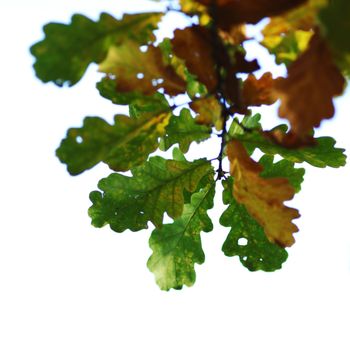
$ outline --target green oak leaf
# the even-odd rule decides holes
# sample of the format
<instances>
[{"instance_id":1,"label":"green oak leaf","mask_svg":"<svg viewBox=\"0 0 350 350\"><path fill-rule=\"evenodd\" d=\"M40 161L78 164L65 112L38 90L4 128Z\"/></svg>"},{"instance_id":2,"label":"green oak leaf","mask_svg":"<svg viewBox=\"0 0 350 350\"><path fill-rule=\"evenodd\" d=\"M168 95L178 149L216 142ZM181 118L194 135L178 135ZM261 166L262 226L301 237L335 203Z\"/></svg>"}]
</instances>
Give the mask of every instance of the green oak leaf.
<instances>
[{"instance_id":1,"label":"green oak leaf","mask_svg":"<svg viewBox=\"0 0 350 350\"><path fill-rule=\"evenodd\" d=\"M133 40L141 45L155 39L153 33L163 14L159 13L127 14L119 21L107 13L102 13L98 21L94 22L80 13L73 16L70 24L50 23L44 26L45 39L33 45L30 50L32 54L36 59L34 67L38 78L45 82L53 81L57 86L63 86L66 82L70 86L74 85L81 79L90 63L101 63L105 58L109 48L113 45L117 45L126 40Z\"/></svg>"},{"instance_id":2,"label":"green oak leaf","mask_svg":"<svg viewBox=\"0 0 350 350\"><path fill-rule=\"evenodd\" d=\"M247 149L250 154L258 147L263 152L270 155L275 155L277 154L290 161L296 163L306 162L313 166L323 168L327 166L337 168L345 165L346 159L345 150L341 148L335 148L335 140L330 137L320 137L314 139L316 145L308 147L303 147L296 149L285 148L263 135L259 121L259 116L256 115L252 117L246 117L242 123L244 127L251 130L246 131L233 123L229 129L228 133L229 137L241 141ZM273 129L283 132L287 131L287 125L280 125ZM253 127L248 127L250 118L254 118L250 126Z\"/></svg>"},{"instance_id":3,"label":"green oak leaf","mask_svg":"<svg viewBox=\"0 0 350 350\"><path fill-rule=\"evenodd\" d=\"M127 229L137 231L148 227L147 224L149 220L157 227L161 227L163 220L163 216L165 212L172 218L178 218L183 213L185 191L192 193L196 190L203 177L213 176L213 169L210 163L203 159L192 162L171 160L166 160L157 156L149 159L149 161L138 167L131 170L132 177L114 173L99 182L98 187L103 192L95 191L90 194L90 198L93 204L89 210L89 214L92 219L92 224L97 227L101 227L107 224L116 232L121 232Z\"/></svg>"},{"instance_id":4,"label":"green oak leaf","mask_svg":"<svg viewBox=\"0 0 350 350\"><path fill-rule=\"evenodd\" d=\"M222 250L226 256L238 256L242 264L251 271L263 270L264 271L274 271L281 268L282 264L286 261L288 254L286 250L271 242L267 238L262 227L256 221L248 212L245 207L236 201L232 194L233 182L233 178L229 177L228 179L223 181L223 200L224 204L229 205L219 219L220 224L231 229L223 245Z\"/></svg>"},{"instance_id":5,"label":"green oak leaf","mask_svg":"<svg viewBox=\"0 0 350 350\"><path fill-rule=\"evenodd\" d=\"M111 125L99 117L85 117L82 128L72 128L68 130L67 136L62 142L56 153L61 162L67 164L68 171L72 175L77 175L101 162L105 163L112 169L116 171L126 171L144 162L148 157L148 155L156 150L159 144L158 138L164 135L165 131L165 127L168 123L171 114L168 111L163 113L154 115L149 113L144 114L138 118L132 118L122 115L116 115L114 119L114 125Z\"/></svg>"},{"instance_id":6,"label":"green oak leaf","mask_svg":"<svg viewBox=\"0 0 350 350\"><path fill-rule=\"evenodd\" d=\"M151 112L156 113L167 110L170 110L170 106L165 97L161 93L157 92L152 95L145 95L141 93L136 91L132 92L121 92L117 91L117 80L106 76L101 81L96 84L96 86L101 96L107 99L109 99L112 103L120 105L130 105L130 110L138 114L138 112Z\"/></svg>"},{"instance_id":7,"label":"green oak leaf","mask_svg":"<svg viewBox=\"0 0 350 350\"><path fill-rule=\"evenodd\" d=\"M166 133L162 140L160 148L165 151L178 142L180 150L184 153L188 151L190 144L194 141L198 143L209 138L212 131L210 126L202 125L197 124L188 109L182 109L179 116L172 115L170 119L169 123L166 128Z\"/></svg>"},{"instance_id":8,"label":"green oak leaf","mask_svg":"<svg viewBox=\"0 0 350 350\"><path fill-rule=\"evenodd\" d=\"M212 223L206 211L213 207L213 200L215 192L215 184L213 176L211 183L192 195L190 204L185 205L182 216L170 224L166 224L152 232L149 242L150 248L154 251L146 264L152 273L153 271L157 283L162 290L177 289L181 289L184 285L191 286L195 283L196 276L194 263L201 264L205 261L205 256L202 249L200 231L208 232L212 231L213 227Z\"/></svg>"},{"instance_id":9,"label":"green oak leaf","mask_svg":"<svg viewBox=\"0 0 350 350\"><path fill-rule=\"evenodd\" d=\"M294 163L284 159L274 163L274 157L270 155L264 155L258 162L263 166L263 170L260 174L260 176L265 178L282 177L287 178L289 182L294 188L297 193L301 190L301 184L303 181L303 177L305 173L305 170L301 168L295 168Z\"/></svg>"}]
</instances>

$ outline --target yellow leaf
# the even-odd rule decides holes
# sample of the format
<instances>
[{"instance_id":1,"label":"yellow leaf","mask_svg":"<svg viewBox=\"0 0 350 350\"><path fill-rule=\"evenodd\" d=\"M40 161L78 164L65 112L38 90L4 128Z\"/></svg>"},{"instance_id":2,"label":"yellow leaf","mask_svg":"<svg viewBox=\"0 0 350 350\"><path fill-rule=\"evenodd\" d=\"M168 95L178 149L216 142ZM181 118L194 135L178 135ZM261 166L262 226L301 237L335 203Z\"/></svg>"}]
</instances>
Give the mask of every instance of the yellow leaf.
<instances>
[{"instance_id":1,"label":"yellow leaf","mask_svg":"<svg viewBox=\"0 0 350 350\"><path fill-rule=\"evenodd\" d=\"M250 158L244 147L239 141L234 140L229 142L227 148L227 152L230 163L230 172L234 179L233 194L236 200L245 206L248 211L264 229L266 235L269 240L283 247L290 246L295 242L293 234L298 231L297 227L292 221L300 216L296 209L285 206L284 202L292 199L295 193L294 189L285 178L263 178L259 176L263 169L262 166Z\"/></svg>"},{"instance_id":2,"label":"yellow leaf","mask_svg":"<svg viewBox=\"0 0 350 350\"><path fill-rule=\"evenodd\" d=\"M307 3L283 14L283 15L271 18L269 23L264 28L262 31L264 37L261 44L267 48L271 53L275 54L277 58L277 62L293 62L298 56L298 55L306 49L309 41L314 33L314 29L317 24L317 15L320 9L327 4L328 0L309 0Z\"/></svg>"}]
</instances>

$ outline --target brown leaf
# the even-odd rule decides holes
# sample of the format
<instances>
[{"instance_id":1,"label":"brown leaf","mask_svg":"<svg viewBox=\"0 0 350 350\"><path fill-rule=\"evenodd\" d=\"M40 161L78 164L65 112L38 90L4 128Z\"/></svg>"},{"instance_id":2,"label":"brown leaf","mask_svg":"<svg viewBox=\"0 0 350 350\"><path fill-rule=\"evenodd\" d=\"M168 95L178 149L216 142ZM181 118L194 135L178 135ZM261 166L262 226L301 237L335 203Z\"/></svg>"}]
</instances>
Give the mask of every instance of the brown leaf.
<instances>
[{"instance_id":1,"label":"brown leaf","mask_svg":"<svg viewBox=\"0 0 350 350\"><path fill-rule=\"evenodd\" d=\"M251 61L247 61L243 52L238 50L234 53L234 57L231 59L224 45L219 38L214 44L209 29L197 26L194 26L183 29L179 29L174 32L174 37L172 40L173 51L176 56L184 60L187 67L190 72L197 76L198 80L206 86L209 92L215 91L218 87L218 78L216 65L225 69L225 75L222 79L221 89L226 99L237 104L240 99L239 92L239 82L236 76L237 73L250 73L260 68L256 60Z\"/></svg>"},{"instance_id":2,"label":"brown leaf","mask_svg":"<svg viewBox=\"0 0 350 350\"><path fill-rule=\"evenodd\" d=\"M186 92L186 82L180 77L179 77L171 66L164 63L161 51L158 47L149 45L146 52L142 52L137 44L132 42L127 42L122 45L111 47L106 58L99 66L99 71L109 74L115 75L117 79L117 90L120 92L131 92L136 91L147 95L156 92L159 88L163 88L166 93L170 95L175 95Z\"/></svg>"},{"instance_id":3,"label":"brown leaf","mask_svg":"<svg viewBox=\"0 0 350 350\"><path fill-rule=\"evenodd\" d=\"M183 29L179 29L175 30L173 39L172 40L172 46L174 54L178 57L184 60L187 67L192 74L196 75L199 81L205 85L210 92L216 88L217 82L217 77L213 55L210 33L206 28L198 26L194 26Z\"/></svg>"},{"instance_id":4,"label":"brown leaf","mask_svg":"<svg viewBox=\"0 0 350 350\"><path fill-rule=\"evenodd\" d=\"M275 84L280 78L275 79L273 78L271 72L264 73L258 80L253 74L249 75L243 84L242 91L242 97L244 105L249 106L260 106L264 104L269 105L273 104L277 99L274 89Z\"/></svg>"},{"instance_id":5,"label":"brown leaf","mask_svg":"<svg viewBox=\"0 0 350 350\"><path fill-rule=\"evenodd\" d=\"M295 242L293 234L298 231L297 226L291 222L300 216L296 209L285 206L284 202L292 199L295 193L294 189L285 178L263 178L259 176L263 169L262 166L250 158L244 147L239 141L234 140L229 142L227 148L227 152L230 163L230 172L234 179L233 195L238 202L244 205L250 214L264 229L266 235L270 241L278 244L283 247L290 246Z\"/></svg>"},{"instance_id":6,"label":"brown leaf","mask_svg":"<svg viewBox=\"0 0 350 350\"><path fill-rule=\"evenodd\" d=\"M266 17L270 17L279 15L296 7L306 2L308 0L216 0L216 19L219 27L228 30L231 26L244 23L250 23L254 24ZM210 7L212 0L197 0L197 2Z\"/></svg>"},{"instance_id":7,"label":"brown leaf","mask_svg":"<svg viewBox=\"0 0 350 350\"><path fill-rule=\"evenodd\" d=\"M276 84L275 88L278 96L281 100L281 105L279 111L280 117L288 119L291 124L291 131L302 139L310 135L314 127L318 127L323 119L333 118L334 112L333 97L341 94L345 85L345 80L338 68L334 63L332 59L332 55L326 42L317 32L311 39L308 49L294 62L289 66L287 78L279 80Z\"/></svg>"}]
</instances>

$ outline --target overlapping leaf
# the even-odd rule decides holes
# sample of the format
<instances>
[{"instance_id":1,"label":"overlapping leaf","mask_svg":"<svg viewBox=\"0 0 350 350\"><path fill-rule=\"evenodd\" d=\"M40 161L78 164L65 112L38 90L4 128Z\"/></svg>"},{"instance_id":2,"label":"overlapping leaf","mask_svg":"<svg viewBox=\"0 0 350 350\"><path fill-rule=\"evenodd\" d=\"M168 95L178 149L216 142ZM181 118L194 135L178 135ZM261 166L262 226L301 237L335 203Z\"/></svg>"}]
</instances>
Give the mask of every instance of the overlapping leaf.
<instances>
[{"instance_id":1,"label":"overlapping leaf","mask_svg":"<svg viewBox=\"0 0 350 350\"><path fill-rule=\"evenodd\" d=\"M125 176L115 173L100 181L98 187L103 192L95 191L90 194L90 198L93 203L89 210L89 214L92 219L92 224L97 227L101 227L107 224L116 232L121 232L127 229L136 231L146 228L149 220L157 227L161 227L163 220L163 216L165 212L172 218L178 218L183 213L184 199L184 193L193 193L197 188L202 178L213 173L210 163L205 160L200 160L189 162L185 160L165 160L157 155L139 167L132 169L132 177Z\"/></svg>"},{"instance_id":2,"label":"overlapping leaf","mask_svg":"<svg viewBox=\"0 0 350 350\"><path fill-rule=\"evenodd\" d=\"M184 285L191 286L194 284L196 276L194 266L195 263L202 264L205 258L201 244L200 231L208 232L213 229L212 222L207 214L207 210L213 208L213 200L215 192L215 183L212 175L210 184L191 196L191 203L185 205L183 213L181 217L177 219L171 224L166 224L152 232L149 243L153 252L147 263L149 269L155 274L156 282L162 290L177 289L181 289Z\"/></svg>"},{"instance_id":3,"label":"overlapping leaf","mask_svg":"<svg viewBox=\"0 0 350 350\"><path fill-rule=\"evenodd\" d=\"M117 46L110 47L107 57L99 66L99 71L116 76L116 90L122 93L135 92L147 95L153 94L162 87L167 94L174 95L186 92L186 83L181 77L177 75L172 66L168 65L164 62L160 48L151 45L147 46L147 51L143 52L137 43L130 41Z\"/></svg>"},{"instance_id":4,"label":"overlapping leaf","mask_svg":"<svg viewBox=\"0 0 350 350\"><path fill-rule=\"evenodd\" d=\"M336 142L332 137L320 137L314 139L314 145L312 146L296 148L286 148L275 142L257 127L259 126L259 115L256 115L252 120L252 117L246 119L243 123L244 127L253 129L249 132L244 133L240 127L233 124L229 131L229 135L234 138L240 140L249 151L253 151L255 148L259 148L263 152L270 155L274 155L278 154L287 160L297 163L306 162L313 166L323 168L327 166L337 168L345 165L346 161L345 149L334 147ZM287 128L284 125L274 128L275 131L279 131L285 133Z\"/></svg>"},{"instance_id":5,"label":"overlapping leaf","mask_svg":"<svg viewBox=\"0 0 350 350\"><path fill-rule=\"evenodd\" d=\"M231 229L223 245L222 250L226 256L239 256L241 263L251 271L261 270L266 271L273 271L281 268L282 264L288 257L286 250L271 242L267 238L262 227L257 222L248 212L244 205L238 203L232 195L233 182L233 178L231 177L223 182L224 189L223 194L223 200L224 204L229 205L220 218L220 224Z\"/></svg>"},{"instance_id":6,"label":"overlapping leaf","mask_svg":"<svg viewBox=\"0 0 350 350\"><path fill-rule=\"evenodd\" d=\"M110 46L119 44L127 39L132 40L141 45L146 43L154 39L153 30L157 28L157 24L161 18L162 14L158 13L148 13L129 15L125 15L121 20L117 20L113 17L103 12L97 22L95 22L84 16L79 14L73 16L70 24L50 23L44 27L45 39L37 43L31 47L31 53L35 56L36 60L34 67L38 78L45 82L51 81L60 86L64 84L73 85L79 81L85 72L89 64L93 62L99 63L105 59Z\"/></svg>"},{"instance_id":7,"label":"overlapping leaf","mask_svg":"<svg viewBox=\"0 0 350 350\"><path fill-rule=\"evenodd\" d=\"M62 162L67 164L68 171L73 175L77 175L86 170L91 168L100 162L104 162L112 169L118 171L125 171L144 162L150 153L154 152L159 145L159 137L164 135L171 113L169 112L165 112L158 114L146 113L138 118L132 118L122 115L116 115L114 119L114 125L111 125L99 117L86 117L82 128L72 128L68 130L67 136L62 142L56 153L59 158Z\"/></svg>"},{"instance_id":8,"label":"overlapping leaf","mask_svg":"<svg viewBox=\"0 0 350 350\"><path fill-rule=\"evenodd\" d=\"M260 174L261 177L266 178L271 178L282 177L288 180L290 185L294 188L295 192L299 192L301 190L301 186L305 172L304 168L296 168L293 162L284 159L274 163L274 156L265 155L259 160L259 164L264 168Z\"/></svg>"},{"instance_id":9,"label":"overlapping leaf","mask_svg":"<svg viewBox=\"0 0 350 350\"><path fill-rule=\"evenodd\" d=\"M167 150L174 144L178 143L180 149L184 154L188 151L190 144L194 141L198 143L209 138L211 133L211 128L205 125L201 125L197 124L188 109L182 109L179 116L173 115L171 117L169 123L166 128L166 131L161 143L161 150Z\"/></svg>"},{"instance_id":10,"label":"overlapping leaf","mask_svg":"<svg viewBox=\"0 0 350 350\"><path fill-rule=\"evenodd\" d=\"M290 208L284 205L284 202L292 199L295 191L286 178L272 178L264 179L260 175L263 169L260 165L251 159L241 143L237 141L230 141L227 148L228 157L230 162L230 172L235 180L233 188L233 193L235 198L239 203L244 205L250 214L264 229L266 235L270 241L278 244L283 247L290 246L294 243L293 233L297 232L298 228L292 221L300 216L296 209Z\"/></svg>"}]
</instances>

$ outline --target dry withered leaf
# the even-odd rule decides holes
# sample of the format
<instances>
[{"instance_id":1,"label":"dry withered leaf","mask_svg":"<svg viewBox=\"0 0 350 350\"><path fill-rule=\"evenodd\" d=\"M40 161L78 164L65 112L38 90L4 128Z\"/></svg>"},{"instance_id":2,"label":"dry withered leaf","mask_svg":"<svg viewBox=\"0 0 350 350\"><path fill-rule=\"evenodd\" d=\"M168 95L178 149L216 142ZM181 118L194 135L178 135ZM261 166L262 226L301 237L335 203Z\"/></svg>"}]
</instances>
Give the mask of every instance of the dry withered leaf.
<instances>
[{"instance_id":1,"label":"dry withered leaf","mask_svg":"<svg viewBox=\"0 0 350 350\"><path fill-rule=\"evenodd\" d=\"M243 145L239 141L233 140L228 143L227 152L230 163L230 173L234 178L233 195L238 202L244 205L250 214L264 229L265 233L269 240L283 247L291 246L295 241L292 233L299 231L297 227L292 221L300 216L296 209L285 206L284 202L292 199L295 193L294 189L285 178L263 178L259 176L263 170L262 166L250 158Z\"/></svg>"},{"instance_id":2,"label":"dry withered leaf","mask_svg":"<svg viewBox=\"0 0 350 350\"><path fill-rule=\"evenodd\" d=\"M274 79L270 72L266 72L258 79L251 73L243 83L242 90L242 98L244 105L249 106L260 106L264 104L269 105L273 104L277 99L276 95L273 89L276 82L281 78Z\"/></svg>"},{"instance_id":3,"label":"dry withered leaf","mask_svg":"<svg viewBox=\"0 0 350 350\"><path fill-rule=\"evenodd\" d=\"M333 118L334 112L333 97L341 94L345 85L345 80L338 68L333 61L331 52L325 40L317 33L311 39L308 49L294 62L289 66L287 78L278 80L275 85L275 89L278 96L281 100L281 105L279 111L279 116L288 119L291 124L291 131L301 139L308 137L312 131L314 127L318 127L323 119Z\"/></svg>"},{"instance_id":4,"label":"dry withered leaf","mask_svg":"<svg viewBox=\"0 0 350 350\"><path fill-rule=\"evenodd\" d=\"M227 30L234 25L244 23L250 23L254 24L266 17L276 16L281 14L305 3L308 0L230 0L217 0L216 3L217 8L216 11L216 20L220 28ZM212 0L198 0L196 1L207 6L211 5Z\"/></svg>"},{"instance_id":5,"label":"dry withered leaf","mask_svg":"<svg viewBox=\"0 0 350 350\"><path fill-rule=\"evenodd\" d=\"M117 79L117 90L120 92L129 92L136 91L147 95L155 93L160 88L164 88L165 93L172 95L186 92L186 83L174 70L170 65L166 65L163 60L161 50L157 47L151 45L147 47L147 52L142 52L137 44L131 42L127 42L123 44L109 48L107 58L99 65L99 71L109 74L115 75Z\"/></svg>"}]
</instances>

